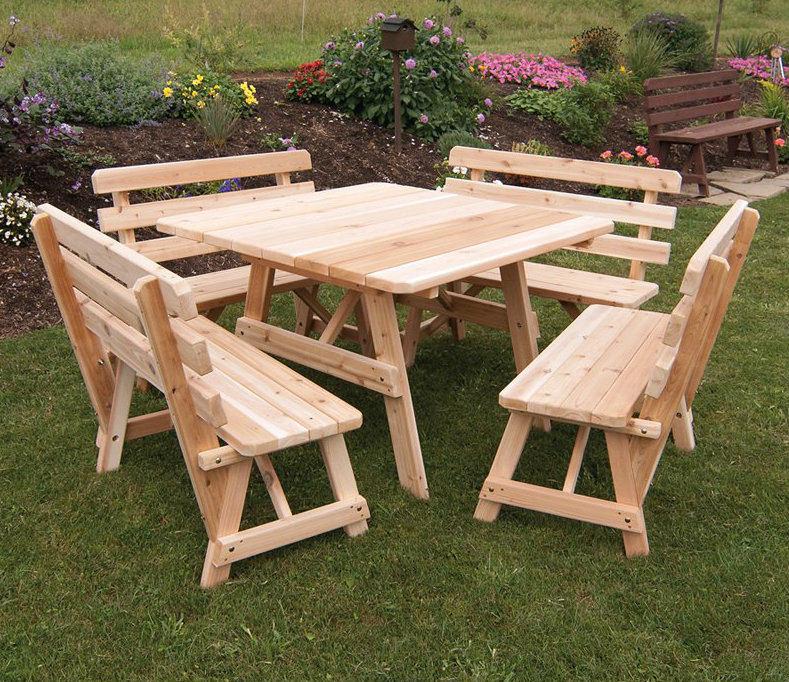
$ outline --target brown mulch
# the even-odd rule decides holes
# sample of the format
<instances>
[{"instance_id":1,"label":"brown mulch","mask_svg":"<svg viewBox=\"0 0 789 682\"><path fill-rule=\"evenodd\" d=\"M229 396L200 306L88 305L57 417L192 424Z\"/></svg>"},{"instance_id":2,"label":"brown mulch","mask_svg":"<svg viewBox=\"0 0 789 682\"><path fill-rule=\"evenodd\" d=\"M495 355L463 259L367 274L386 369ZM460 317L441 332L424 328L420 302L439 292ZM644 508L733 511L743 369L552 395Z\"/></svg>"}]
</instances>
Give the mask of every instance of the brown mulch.
<instances>
[{"instance_id":1,"label":"brown mulch","mask_svg":"<svg viewBox=\"0 0 789 682\"><path fill-rule=\"evenodd\" d=\"M298 137L298 147L310 151L314 170L310 175L318 190L373 181L393 182L433 188L441 156L434 145L405 135L402 155L394 154L392 132L356 118L342 115L322 105L292 103L285 100L286 73L243 74L257 88L259 103L258 118L247 118L222 153L229 155L262 152L261 138L265 132ZM106 158L111 155L113 165L130 165L211 156L215 154L194 123L169 119L157 125L104 128L86 126L80 151L106 157L95 166L109 165ZM35 245L21 248L0 245L0 339L57 324L60 318ZM90 178L93 168L73 164L54 154L20 155L0 150L0 167L5 178L23 171L25 195L37 204L48 202L94 225L97 209L109 201L92 193ZM633 149L635 142L629 128L633 121L644 116L639 98L619 108L607 131L607 145L589 149L569 144L560 138L558 126L526 115L508 114L499 101L481 130L495 148L509 149L513 143L536 139L550 147L557 156L594 159L605 149ZM722 157L711 156L708 160L710 170L721 164ZM507 90L493 85L494 103ZM672 203L687 203L695 200L678 198Z\"/></svg>"}]
</instances>

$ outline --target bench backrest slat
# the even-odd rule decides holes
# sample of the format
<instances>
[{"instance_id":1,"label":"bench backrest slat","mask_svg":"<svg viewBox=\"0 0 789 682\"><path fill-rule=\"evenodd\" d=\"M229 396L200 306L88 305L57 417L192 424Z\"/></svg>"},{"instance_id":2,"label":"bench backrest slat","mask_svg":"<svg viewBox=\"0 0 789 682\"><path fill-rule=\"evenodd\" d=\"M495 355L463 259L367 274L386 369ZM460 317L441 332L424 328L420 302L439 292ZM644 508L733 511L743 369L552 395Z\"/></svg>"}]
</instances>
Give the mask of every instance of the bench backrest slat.
<instances>
[{"instance_id":1,"label":"bench backrest slat","mask_svg":"<svg viewBox=\"0 0 789 682\"><path fill-rule=\"evenodd\" d=\"M725 101L717 102L660 111L647 111L647 124L651 126L658 126L666 124L694 120L719 114L727 114L739 111L742 105L741 99L732 99Z\"/></svg>"},{"instance_id":2,"label":"bench backrest slat","mask_svg":"<svg viewBox=\"0 0 789 682\"><path fill-rule=\"evenodd\" d=\"M697 102L705 100L724 98L729 99L739 99L741 88L738 82L722 85L717 85L705 88L676 90L661 94L649 94L645 96L645 104L648 109L657 109L662 107L675 106L691 102Z\"/></svg>"}]
</instances>

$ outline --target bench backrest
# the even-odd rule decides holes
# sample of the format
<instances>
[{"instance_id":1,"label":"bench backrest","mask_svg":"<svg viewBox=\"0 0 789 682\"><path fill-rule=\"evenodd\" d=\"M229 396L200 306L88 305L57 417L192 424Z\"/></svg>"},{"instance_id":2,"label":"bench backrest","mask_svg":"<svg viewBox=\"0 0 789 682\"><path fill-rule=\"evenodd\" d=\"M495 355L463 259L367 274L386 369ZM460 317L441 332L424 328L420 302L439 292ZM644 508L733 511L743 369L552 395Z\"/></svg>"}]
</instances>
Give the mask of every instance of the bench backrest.
<instances>
[{"instance_id":1,"label":"bench backrest","mask_svg":"<svg viewBox=\"0 0 789 682\"><path fill-rule=\"evenodd\" d=\"M630 260L630 278L644 280L646 263L667 264L670 252L670 243L652 241L652 228L672 229L676 219L676 208L656 204L660 192L675 193L680 192L681 176L676 171L518 153L455 146L449 154L449 165L469 168L471 180L448 178L445 187L446 191L559 210L574 213L604 217L615 221L639 226L638 238L615 234L605 235L569 249ZM644 202L633 201L484 182L486 171L554 180L639 190L644 192Z\"/></svg>"},{"instance_id":2,"label":"bench backrest","mask_svg":"<svg viewBox=\"0 0 789 682\"><path fill-rule=\"evenodd\" d=\"M311 170L311 157L305 149L286 152L277 152L101 169L94 172L92 179L94 191L99 194L111 194L114 206L98 209L99 226L103 232L117 232L121 243L134 243L136 228L154 226L159 217L271 198L281 195L315 191L312 181L291 182L291 173ZM230 179L262 176L273 175L277 185L242 190L171 199L147 201L130 204L130 194L134 191ZM184 253L183 246L169 254L164 250L156 253L155 260L168 260L218 250L195 243L192 252ZM178 240L163 237L174 243Z\"/></svg>"},{"instance_id":3,"label":"bench backrest","mask_svg":"<svg viewBox=\"0 0 789 682\"><path fill-rule=\"evenodd\" d=\"M205 340L185 323L198 315L191 288L182 278L75 218L50 205L41 205L33 223L34 234L90 397L100 417L112 403L114 382L109 357L115 355L139 376L164 392L167 384L160 372L148 331L150 327L171 338L170 361L189 374L189 391L196 413L215 428L226 422L219 393L200 381L200 377L213 371ZM153 317L144 315L133 287L155 282L160 309Z\"/></svg>"},{"instance_id":4,"label":"bench backrest","mask_svg":"<svg viewBox=\"0 0 789 682\"><path fill-rule=\"evenodd\" d=\"M723 114L728 118L734 117L743 104L740 98L741 89L738 70L730 70L651 78L644 81L645 104L647 111L647 123L650 131L661 132L665 125L691 121L714 115Z\"/></svg>"},{"instance_id":5,"label":"bench backrest","mask_svg":"<svg viewBox=\"0 0 789 682\"><path fill-rule=\"evenodd\" d=\"M679 405L683 402L690 409L744 262L759 220L758 212L747 207L747 202L742 200L735 203L690 259L680 289L683 296L673 311L663 339L663 348L655 366L640 413L640 417L662 423L661 439L642 443L640 449L641 464L635 468L639 473L638 488L644 496L671 428Z\"/></svg>"}]
</instances>

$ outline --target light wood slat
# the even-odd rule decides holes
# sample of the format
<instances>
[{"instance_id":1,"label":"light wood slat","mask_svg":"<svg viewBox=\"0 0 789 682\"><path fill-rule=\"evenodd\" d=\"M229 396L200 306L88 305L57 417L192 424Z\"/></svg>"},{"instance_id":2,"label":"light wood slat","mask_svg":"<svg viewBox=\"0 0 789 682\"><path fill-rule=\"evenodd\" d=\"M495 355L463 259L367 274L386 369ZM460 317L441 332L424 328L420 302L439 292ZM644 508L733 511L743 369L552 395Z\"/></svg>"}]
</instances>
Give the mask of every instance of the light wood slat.
<instances>
[{"instance_id":1,"label":"light wood slat","mask_svg":"<svg viewBox=\"0 0 789 682\"><path fill-rule=\"evenodd\" d=\"M311 194L301 194L290 197L277 198L276 205L266 205L263 220L267 221L313 213L317 202L321 205L319 210L338 209L356 204L362 199L370 202L421 193L426 190L382 183L373 183L363 186L353 186L328 190ZM202 242L205 234L232 227L246 225L261 217L261 205L240 205L219 210L213 209L199 213L165 217L157 221L157 230Z\"/></svg>"},{"instance_id":2,"label":"light wood slat","mask_svg":"<svg viewBox=\"0 0 789 682\"><path fill-rule=\"evenodd\" d=\"M129 191L150 188L210 181L220 178L226 179L271 174L275 172L293 172L311 169L311 157L305 149L288 152L279 152L160 163L96 170L92 177L94 192L101 194L119 191Z\"/></svg>"},{"instance_id":3,"label":"light wood slat","mask_svg":"<svg viewBox=\"0 0 789 682\"><path fill-rule=\"evenodd\" d=\"M255 347L272 354L390 396L395 397L401 394L398 368L341 348L321 344L316 340L245 317L237 319L236 334Z\"/></svg>"},{"instance_id":4,"label":"light wood slat","mask_svg":"<svg viewBox=\"0 0 789 682\"><path fill-rule=\"evenodd\" d=\"M578 182L589 184L607 185L662 192L678 192L681 185L681 177L675 171L610 164L603 164L599 162L524 154L517 152L494 151L465 147L455 147L450 151L449 162L450 166L459 166L490 171Z\"/></svg>"},{"instance_id":5,"label":"light wood slat","mask_svg":"<svg viewBox=\"0 0 789 682\"><path fill-rule=\"evenodd\" d=\"M354 499L339 501L271 522L267 524L218 538L217 543L219 548L213 564L219 566L240 560L324 533L369 518L369 511L366 501L360 496Z\"/></svg>"},{"instance_id":6,"label":"light wood slat","mask_svg":"<svg viewBox=\"0 0 789 682\"><path fill-rule=\"evenodd\" d=\"M644 394L655 399L659 398L667 383L679 349L675 346L667 346L663 345L659 355L652 368L647 386Z\"/></svg>"},{"instance_id":7,"label":"light wood slat","mask_svg":"<svg viewBox=\"0 0 789 682\"><path fill-rule=\"evenodd\" d=\"M552 224L557 220L555 214L545 211L526 215L517 207L490 211L490 206L480 206L480 214L475 214L473 205L466 211L461 207L454 217L452 211L443 214L437 222L430 219L413 221L407 229L401 228L378 239L368 238L345 248L331 248L308 254L295 259L296 266L323 274L334 276L364 285L366 273L398 266L452 251L473 247L482 242L505 238ZM458 224L457 219L463 217L463 226Z\"/></svg>"},{"instance_id":8,"label":"light wood slat","mask_svg":"<svg viewBox=\"0 0 789 682\"><path fill-rule=\"evenodd\" d=\"M684 296L672 311L670 318L663 340L664 345L675 346L679 344L690 316L694 300L694 296Z\"/></svg>"},{"instance_id":9,"label":"light wood slat","mask_svg":"<svg viewBox=\"0 0 789 682\"><path fill-rule=\"evenodd\" d=\"M671 243L654 241L649 238L637 238L614 234L607 234L593 239L588 242L563 247L567 250L628 259L663 265L669 262L671 247Z\"/></svg>"},{"instance_id":10,"label":"light wood slat","mask_svg":"<svg viewBox=\"0 0 789 682\"><path fill-rule=\"evenodd\" d=\"M280 387L281 391L297 396L300 402L307 403L311 409L320 411L329 416L341 432L358 427L362 424L362 416L359 411L269 356L205 318L200 317L190 321L189 325L204 336L211 344L212 357L216 357L217 350L223 350L232 355L239 375L243 372L240 363L253 367L255 371ZM248 379L240 375L237 380L243 384Z\"/></svg>"},{"instance_id":11,"label":"light wood slat","mask_svg":"<svg viewBox=\"0 0 789 682\"><path fill-rule=\"evenodd\" d=\"M243 203L260 201L282 196L288 196L300 193L312 193L316 190L312 181L277 185L210 194L133 204L126 206L115 206L99 208L97 214L102 232L108 232L154 226L159 218L166 216L177 215L192 211L209 210Z\"/></svg>"},{"instance_id":12,"label":"light wood slat","mask_svg":"<svg viewBox=\"0 0 789 682\"><path fill-rule=\"evenodd\" d=\"M692 256L686 269L680 288L681 293L687 295L694 295L700 286L710 255L723 255L730 245L731 241L739 226L744 212L748 206L747 200L738 200Z\"/></svg>"},{"instance_id":13,"label":"light wood slat","mask_svg":"<svg viewBox=\"0 0 789 682\"><path fill-rule=\"evenodd\" d=\"M440 314L448 314L486 327L508 331L508 325L506 308L503 304L453 292L445 292L447 299L448 307L439 300L426 298L409 294L405 294L397 296L397 302L403 304L430 311Z\"/></svg>"},{"instance_id":14,"label":"light wood slat","mask_svg":"<svg viewBox=\"0 0 789 682\"><path fill-rule=\"evenodd\" d=\"M447 178L444 191L546 209L551 209L583 215L604 217L618 222L670 229L674 226L677 208L663 205L625 201L601 197L547 190L466 180L457 178Z\"/></svg>"},{"instance_id":15,"label":"light wood slat","mask_svg":"<svg viewBox=\"0 0 789 682\"><path fill-rule=\"evenodd\" d=\"M137 252L158 263L177 259L203 255L217 252L222 249L181 237L166 237L156 238L133 242L128 245Z\"/></svg>"},{"instance_id":16,"label":"light wood slat","mask_svg":"<svg viewBox=\"0 0 789 682\"><path fill-rule=\"evenodd\" d=\"M481 244L423 259L407 264L370 273L365 278L366 286L396 293L412 293L451 281L460 280L486 269L521 260L570 244L595 237L611 231L613 227L612 222L599 218L573 218L544 228L510 236L503 239L487 241Z\"/></svg>"},{"instance_id":17,"label":"light wood slat","mask_svg":"<svg viewBox=\"0 0 789 682\"><path fill-rule=\"evenodd\" d=\"M562 491L496 477L489 477L485 482L480 493L480 499L488 500L552 514L576 520L585 521L618 529L639 532L644 530L643 513L639 507Z\"/></svg>"},{"instance_id":18,"label":"light wood slat","mask_svg":"<svg viewBox=\"0 0 789 682\"><path fill-rule=\"evenodd\" d=\"M197 458L200 469L207 471L231 465L243 461L246 456L239 453L231 446L225 445L199 453Z\"/></svg>"},{"instance_id":19,"label":"light wood slat","mask_svg":"<svg viewBox=\"0 0 789 682\"><path fill-rule=\"evenodd\" d=\"M126 428L125 439L127 441L173 429L172 419L168 408L157 412L137 416L129 418Z\"/></svg>"}]
</instances>

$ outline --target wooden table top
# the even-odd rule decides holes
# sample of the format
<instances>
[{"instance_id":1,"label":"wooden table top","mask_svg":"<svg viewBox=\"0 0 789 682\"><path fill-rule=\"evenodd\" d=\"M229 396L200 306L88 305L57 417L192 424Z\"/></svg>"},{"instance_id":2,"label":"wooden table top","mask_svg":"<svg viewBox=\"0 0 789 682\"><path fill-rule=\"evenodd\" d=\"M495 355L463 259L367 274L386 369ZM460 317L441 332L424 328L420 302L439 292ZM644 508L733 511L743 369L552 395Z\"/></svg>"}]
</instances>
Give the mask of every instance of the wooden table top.
<instances>
[{"instance_id":1,"label":"wooden table top","mask_svg":"<svg viewBox=\"0 0 789 682\"><path fill-rule=\"evenodd\" d=\"M372 183L311 193L256 201L236 206L182 214L160 219L157 226L160 231L222 247L265 262L277 268L296 271L329 281L395 293L416 293L494 267L498 267L613 231L612 221L502 202L387 183Z\"/></svg>"}]
</instances>

